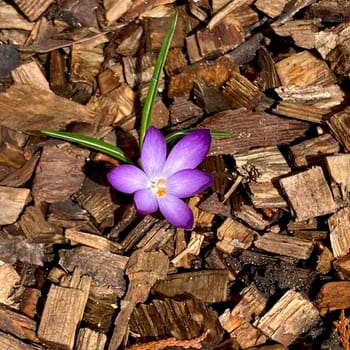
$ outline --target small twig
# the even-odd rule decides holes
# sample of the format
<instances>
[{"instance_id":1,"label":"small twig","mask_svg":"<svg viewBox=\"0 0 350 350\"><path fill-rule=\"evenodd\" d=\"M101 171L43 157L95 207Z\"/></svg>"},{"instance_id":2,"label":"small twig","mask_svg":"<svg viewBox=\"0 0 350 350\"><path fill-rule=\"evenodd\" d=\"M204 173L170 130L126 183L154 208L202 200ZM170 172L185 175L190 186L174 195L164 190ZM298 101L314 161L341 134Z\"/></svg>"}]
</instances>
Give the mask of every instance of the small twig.
<instances>
[{"instance_id":1,"label":"small twig","mask_svg":"<svg viewBox=\"0 0 350 350\"><path fill-rule=\"evenodd\" d=\"M162 340L151 342L145 344L135 345L129 347L125 350L161 350L167 347L173 347L192 348L199 349L203 348L201 342L206 338L209 333L209 329L200 336L199 337L188 340L179 340L175 338L162 339Z\"/></svg>"},{"instance_id":2,"label":"small twig","mask_svg":"<svg viewBox=\"0 0 350 350\"><path fill-rule=\"evenodd\" d=\"M236 189L240 183L243 178L241 175L238 175L235 181L231 187L228 191L224 196L224 198L222 202L223 203L225 203Z\"/></svg>"}]
</instances>

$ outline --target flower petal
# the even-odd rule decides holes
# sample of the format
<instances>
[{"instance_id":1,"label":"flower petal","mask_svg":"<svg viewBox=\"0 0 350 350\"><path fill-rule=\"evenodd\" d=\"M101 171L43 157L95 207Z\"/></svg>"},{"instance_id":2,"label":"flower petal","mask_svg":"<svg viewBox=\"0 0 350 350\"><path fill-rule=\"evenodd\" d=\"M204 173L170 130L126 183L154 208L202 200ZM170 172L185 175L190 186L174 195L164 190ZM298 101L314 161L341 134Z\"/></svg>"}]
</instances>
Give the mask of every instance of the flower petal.
<instances>
[{"instance_id":1,"label":"flower petal","mask_svg":"<svg viewBox=\"0 0 350 350\"><path fill-rule=\"evenodd\" d=\"M192 196L203 191L210 186L213 180L211 175L205 172L195 169L189 169L185 170L182 170L172 175L166 182L167 192L180 198L184 198Z\"/></svg>"},{"instance_id":2,"label":"flower petal","mask_svg":"<svg viewBox=\"0 0 350 350\"><path fill-rule=\"evenodd\" d=\"M171 195L172 194L168 194L163 197L158 198L159 209L168 222L177 227L185 229L190 229L193 227L194 219L193 214L191 210L185 202L175 196Z\"/></svg>"},{"instance_id":3,"label":"flower petal","mask_svg":"<svg viewBox=\"0 0 350 350\"><path fill-rule=\"evenodd\" d=\"M167 152L167 147L165 139L162 133L157 129L152 126L147 130L144 140L141 152L141 161L142 167L146 174L151 178L159 175L163 168L165 163Z\"/></svg>"},{"instance_id":4,"label":"flower petal","mask_svg":"<svg viewBox=\"0 0 350 350\"><path fill-rule=\"evenodd\" d=\"M211 135L209 130L204 129L194 131L184 137L174 146L169 155L166 161L162 175L166 177L170 176L180 170L189 169L194 169L203 161L207 154L210 148L211 140Z\"/></svg>"},{"instance_id":5,"label":"flower petal","mask_svg":"<svg viewBox=\"0 0 350 350\"><path fill-rule=\"evenodd\" d=\"M136 192L134 196L134 202L136 209L139 213L143 215L147 215L156 212L158 209L158 203L155 197L149 189L144 189Z\"/></svg>"},{"instance_id":6,"label":"flower petal","mask_svg":"<svg viewBox=\"0 0 350 350\"><path fill-rule=\"evenodd\" d=\"M145 189L149 181L145 173L134 165L120 165L112 170L107 174L107 178L111 185L116 189L121 192L128 193L133 193L141 189Z\"/></svg>"}]
</instances>

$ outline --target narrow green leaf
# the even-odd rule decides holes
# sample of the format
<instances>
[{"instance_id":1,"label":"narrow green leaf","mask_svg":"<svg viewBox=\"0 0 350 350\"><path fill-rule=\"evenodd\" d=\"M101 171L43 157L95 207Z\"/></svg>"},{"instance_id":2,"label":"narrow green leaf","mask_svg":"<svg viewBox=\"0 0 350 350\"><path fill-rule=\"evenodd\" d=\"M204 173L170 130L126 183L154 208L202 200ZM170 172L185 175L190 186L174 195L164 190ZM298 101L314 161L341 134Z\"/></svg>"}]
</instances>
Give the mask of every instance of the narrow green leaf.
<instances>
[{"instance_id":1,"label":"narrow green leaf","mask_svg":"<svg viewBox=\"0 0 350 350\"><path fill-rule=\"evenodd\" d=\"M75 133L65 132L61 131L41 130L41 133L48 136L60 139L71 142L77 143L82 146L86 147L102 152L122 161L126 163L132 163L132 162L119 147L110 144L92 137Z\"/></svg>"},{"instance_id":2,"label":"narrow green leaf","mask_svg":"<svg viewBox=\"0 0 350 350\"><path fill-rule=\"evenodd\" d=\"M165 138L167 143L170 143L177 140L182 137L188 134L193 131L197 130L199 129L192 128L190 129L186 129L178 131L168 134ZM214 130L210 130L212 138L213 137L228 137L232 136L232 132L226 131Z\"/></svg>"},{"instance_id":3,"label":"narrow green leaf","mask_svg":"<svg viewBox=\"0 0 350 350\"><path fill-rule=\"evenodd\" d=\"M151 125L153 109L155 102L157 94L157 90L161 73L164 67L172 39L175 31L178 18L177 12L171 24L163 41L154 69L153 74L147 94L143 108L142 112L140 130L140 146L142 146L145 134L150 125Z\"/></svg>"}]
</instances>

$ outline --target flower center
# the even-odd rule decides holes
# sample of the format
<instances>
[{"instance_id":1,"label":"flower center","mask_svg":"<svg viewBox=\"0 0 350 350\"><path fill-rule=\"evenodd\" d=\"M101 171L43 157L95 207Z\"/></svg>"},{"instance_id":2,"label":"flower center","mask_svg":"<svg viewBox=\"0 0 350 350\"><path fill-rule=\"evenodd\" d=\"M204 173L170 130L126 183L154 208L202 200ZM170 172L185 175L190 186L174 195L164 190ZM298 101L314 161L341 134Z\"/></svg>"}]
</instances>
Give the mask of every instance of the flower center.
<instances>
[{"instance_id":1,"label":"flower center","mask_svg":"<svg viewBox=\"0 0 350 350\"><path fill-rule=\"evenodd\" d=\"M167 192L166 186L166 182L164 178L159 178L154 180L153 181L152 179L150 189L151 187L151 191L159 197L163 197Z\"/></svg>"}]
</instances>

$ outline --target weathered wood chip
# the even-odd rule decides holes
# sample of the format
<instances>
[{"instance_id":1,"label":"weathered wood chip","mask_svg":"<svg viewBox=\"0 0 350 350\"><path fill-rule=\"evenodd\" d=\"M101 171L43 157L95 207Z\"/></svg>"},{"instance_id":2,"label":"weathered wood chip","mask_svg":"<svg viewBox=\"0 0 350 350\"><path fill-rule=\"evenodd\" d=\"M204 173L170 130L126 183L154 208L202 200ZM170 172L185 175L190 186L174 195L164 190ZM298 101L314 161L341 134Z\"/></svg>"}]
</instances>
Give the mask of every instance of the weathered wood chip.
<instances>
[{"instance_id":1,"label":"weathered wood chip","mask_svg":"<svg viewBox=\"0 0 350 350\"><path fill-rule=\"evenodd\" d=\"M280 184L287 197L292 209L298 220L300 221L310 219L315 217L332 213L338 208L333 198L332 193L329 187L321 167L318 166L297 174L280 179Z\"/></svg>"},{"instance_id":2,"label":"weathered wood chip","mask_svg":"<svg viewBox=\"0 0 350 350\"><path fill-rule=\"evenodd\" d=\"M346 108L339 112L333 115L328 122L328 124L335 136L338 141L342 143L347 150L348 151L350 151L350 107L346 107Z\"/></svg>"},{"instance_id":3,"label":"weathered wood chip","mask_svg":"<svg viewBox=\"0 0 350 350\"><path fill-rule=\"evenodd\" d=\"M0 93L0 125L13 129L26 132L31 131L37 131L43 129L61 129L73 122L94 123L94 113L88 108L72 101L55 95L50 92L27 85L14 84L4 92Z\"/></svg>"},{"instance_id":4,"label":"weathered wood chip","mask_svg":"<svg viewBox=\"0 0 350 350\"><path fill-rule=\"evenodd\" d=\"M0 333L0 341L1 345L4 349L19 350L44 350L47 348L38 345L32 346L27 344L8 334L1 332Z\"/></svg>"},{"instance_id":5,"label":"weathered wood chip","mask_svg":"<svg viewBox=\"0 0 350 350\"><path fill-rule=\"evenodd\" d=\"M54 1L55 0L14 0L15 3L22 12L32 21L36 20Z\"/></svg>"},{"instance_id":6,"label":"weathered wood chip","mask_svg":"<svg viewBox=\"0 0 350 350\"><path fill-rule=\"evenodd\" d=\"M328 223L330 231L330 240L333 253L334 257L337 258L344 256L349 253L350 249L350 208L346 207L341 209L336 213L331 216L328 220Z\"/></svg>"},{"instance_id":7,"label":"weathered wood chip","mask_svg":"<svg viewBox=\"0 0 350 350\"><path fill-rule=\"evenodd\" d=\"M344 200L348 200L348 195L350 191L350 154L340 154L332 156L326 157L326 162L329 174L334 182L339 186L342 197Z\"/></svg>"},{"instance_id":8,"label":"weathered wood chip","mask_svg":"<svg viewBox=\"0 0 350 350\"><path fill-rule=\"evenodd\" d=\"M11 301L10 297L14 291L14 290L16 286L20 281L20 277L13 266L7 263L6 263L0 266L0 278L1 282L0 291L0 303L2 304L9 305L13 304L13 301ZM2 255L0 255L1 257L2 259Z\"/></svg>"},{"instance_id":9,"label":"weathered wood chip","mask_svg":"<svg viewBox=\"0 0 350 350\"><path fill-rule=\"evenodd\" d=\"M30 194L31 190L24 188L17 188L2 186L0 186L0 201L2 210L0 212L0 225L6 225L14 223L17 219L22 211L23 211L24 207L29 201L31 197Z\"/></svg>"},{"instance_id":10,"label":"weathered wood chip","mask_svg":"<svg viewBox=\"0 0 350 350\"><path fill-rule=\"evenodd\" d=\"M105 348L106 340L107 342L107 337L104 333L100 333L88 328L81 328L78 333L75 348L77 350L88 350L86 349L102 350Z\"/></svg>"},{"instance_id":11,"label":"weathered wood chip","mask_svg":"<svg viewBox=\"0 0 350 350\"><path fill-rule=\"evenodd\" d=\"M224 130L232 132L232 136L223 138L213 138L210 155L227 154L234 154L247 151L252 148L261 147L273 146L285 144L304 136L310 124L300 121L285 119L265 113L250 112L243 108L241 109L224 111L207 118L201 125L202 127L219 130Z\"/></svg>"},{"instance_id":12,"label":"weathered wood chip","mask_svg":"<svg viewBox=\"0 0 350 350\"><path fill-rule=\"evenodd\" d=\"M40 160L36 169L33 186L33 192L34 200L38 202L44 202L52 203L62 201L68 199L71 195L79 190L85 178L83 167L90 150L85 149L66 143L52 143L44 146Z\"/></svg>"}]
</instances>

